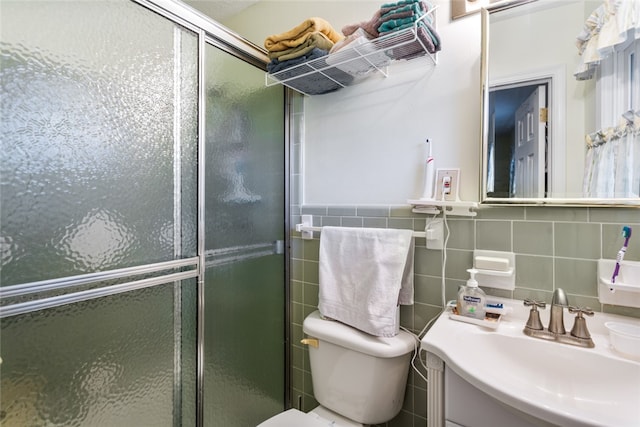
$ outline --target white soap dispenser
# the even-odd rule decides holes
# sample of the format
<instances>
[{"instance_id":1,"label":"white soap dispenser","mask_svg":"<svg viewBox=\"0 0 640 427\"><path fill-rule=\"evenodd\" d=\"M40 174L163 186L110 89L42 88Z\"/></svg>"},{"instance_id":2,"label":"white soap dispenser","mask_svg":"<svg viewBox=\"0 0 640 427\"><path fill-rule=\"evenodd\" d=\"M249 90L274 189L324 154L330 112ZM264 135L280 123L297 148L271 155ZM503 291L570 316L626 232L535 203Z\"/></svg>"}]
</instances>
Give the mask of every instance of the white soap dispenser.
<instances>
[{"instance_id":1,"label":"white soap dispenser","mask_svg":"<svg viewBox=\"0 0 640 427\"><path fill-rule=\"evenodd\" d=\"M486 302L486 296L484 291L478 287L478 283L475 278L475 274L479 271L473 268L472 268L467 270L470 274L470 277L466 283L466 286L462 287L458 293L457 310L459 315L470 317L482 320L485 318L486 312L485 306Z\"/></svg>"}]
</instances>

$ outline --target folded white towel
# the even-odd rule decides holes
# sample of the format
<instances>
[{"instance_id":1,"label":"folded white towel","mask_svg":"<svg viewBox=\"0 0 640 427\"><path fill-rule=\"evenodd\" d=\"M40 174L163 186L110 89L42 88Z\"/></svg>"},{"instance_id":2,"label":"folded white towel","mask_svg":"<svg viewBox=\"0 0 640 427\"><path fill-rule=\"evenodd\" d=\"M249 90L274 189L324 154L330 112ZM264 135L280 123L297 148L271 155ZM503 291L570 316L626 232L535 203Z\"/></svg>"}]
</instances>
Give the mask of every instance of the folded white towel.
<instances>
[{"instance_id":1,"label":"folded white towel","mask_svg":"<svg viewBox=\"0 0 640 427\"><path fill-rule=\"evenodd\" d=\"M414 242L411 230L367 228L332 227L324 226L321 233L319 259L319 310L322 315L342 322L373 335L387 337L397 335L399 328L399 305L413 305Z\"/></svg>"},{"instance_id":2,"label":"folded white towel","mask_svg":"<svg viewBox=\"0 0 640 427\"><path fill-rule=\"evenodd\" d=\"M377 68L378 69L386 67L391 61L389 57L383 52L378 49L366 36L364 31L359 27L357 31L336 43L332 48L328 56L325 57L326 63L354 76L358 76L365 75Z\"/></svg>"}]
</instances>

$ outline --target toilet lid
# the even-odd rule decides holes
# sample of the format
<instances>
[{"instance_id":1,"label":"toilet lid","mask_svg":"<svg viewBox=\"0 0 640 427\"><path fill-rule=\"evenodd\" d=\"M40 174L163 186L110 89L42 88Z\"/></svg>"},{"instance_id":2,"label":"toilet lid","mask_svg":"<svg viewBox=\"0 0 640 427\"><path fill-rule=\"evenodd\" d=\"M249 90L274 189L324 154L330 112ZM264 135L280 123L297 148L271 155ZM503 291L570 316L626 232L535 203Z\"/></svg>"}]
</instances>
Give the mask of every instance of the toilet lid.
<instances>
[{"instance_id":1,"label":"toilet lid","mask_svg":"<svg viewBox=\"0 0 640 427\"><path fill-rule=\"evenodd\" d=\"M307 414L296 409L290 409L270 418L257 426L258 427L327 427L326 423L322 422Z\"/></svg>"}]
</instances>

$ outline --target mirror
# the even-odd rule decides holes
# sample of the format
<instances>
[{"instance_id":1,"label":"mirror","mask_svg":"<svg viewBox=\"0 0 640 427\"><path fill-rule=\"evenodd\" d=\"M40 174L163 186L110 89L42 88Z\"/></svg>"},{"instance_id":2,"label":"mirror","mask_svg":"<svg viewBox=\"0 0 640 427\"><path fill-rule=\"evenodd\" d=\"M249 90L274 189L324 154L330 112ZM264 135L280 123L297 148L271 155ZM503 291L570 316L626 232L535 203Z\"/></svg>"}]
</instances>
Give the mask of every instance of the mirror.
<instances>
[{"instance_id":1,"label":"mirror","mask_svg":"<svg viewBox=\"0 0 640 427\"><path fill-rule=\"evenodd\" d=\"M596 44L588 39L592 33L584 31L587 21L597 18L604 22L603 0L519 0L482 9L482 157L481 202L486 204L559 205L595 205L640 206L640 38L640 22L636 22L614 42ZM578 45L585 49L579 54ZM587 41L579 43L578 36Z\"/></svg>"}]
</instances>

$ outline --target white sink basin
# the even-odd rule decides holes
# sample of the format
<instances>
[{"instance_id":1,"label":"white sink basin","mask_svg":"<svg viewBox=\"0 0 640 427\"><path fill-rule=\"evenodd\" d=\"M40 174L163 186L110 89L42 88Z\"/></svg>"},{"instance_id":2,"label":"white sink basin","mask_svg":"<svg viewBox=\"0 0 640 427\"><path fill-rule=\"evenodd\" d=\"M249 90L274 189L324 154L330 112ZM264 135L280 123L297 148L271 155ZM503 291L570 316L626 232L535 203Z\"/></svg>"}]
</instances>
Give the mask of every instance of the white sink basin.
<instances>
[{"instance_id":1,"label":"white sink basin","mask_svg":"<svg viewBox=\"0 0 640 427\"><path fill-rule=\"evenodd\" d=\"M422 340L422 349L437 355L458 375L477 388L501 402L520 411L550 423L565 426L640 426L640 362L617 353L610 346L608 334L604 326L604 321L613 320L640 325L640 321L635 319L598 313L586 320L596 348L587 349L530 337L522 333L528 314L528 309L522 306L522 301L503 300L514 307L514 312L503 319L497 329L493 330L474 325L451 320L446 313L441 316ZM573 316L565 312L565 326L569 331L573 324ZM547 326L549 307L541 312L542 323Z\"/></svg>"}]
</instances>

